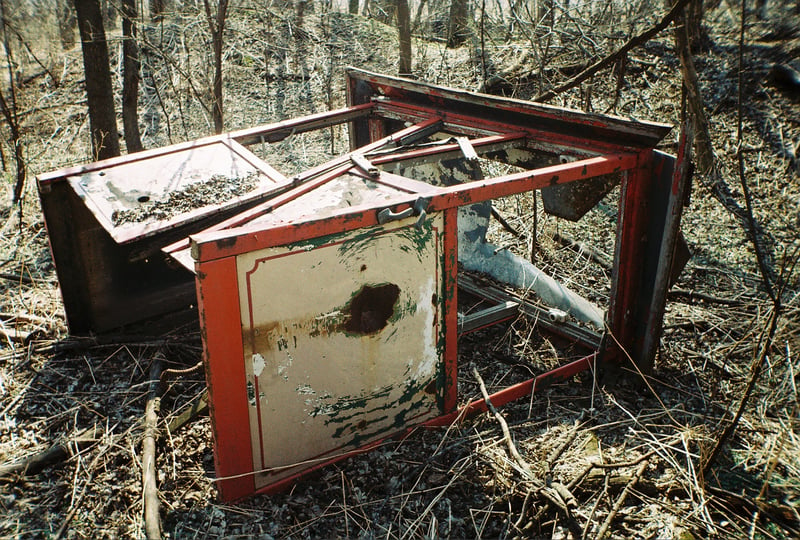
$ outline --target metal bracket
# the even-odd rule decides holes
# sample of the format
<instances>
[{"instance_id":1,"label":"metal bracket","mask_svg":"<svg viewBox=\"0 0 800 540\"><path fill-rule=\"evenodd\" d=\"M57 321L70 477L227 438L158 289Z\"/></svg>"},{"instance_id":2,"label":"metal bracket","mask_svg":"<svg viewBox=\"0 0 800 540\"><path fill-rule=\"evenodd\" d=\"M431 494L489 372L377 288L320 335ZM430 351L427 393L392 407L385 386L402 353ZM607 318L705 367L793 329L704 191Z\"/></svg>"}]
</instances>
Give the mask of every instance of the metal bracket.
<instances>
[{"instance_id":1,"label":"metal bracket","mask_svg":"<svg viewBox=\"0 0 800 540\"><path fill-rule=\"evenodd\" d=\"M357 153L353 153L350 157L351 161L370 176L374 178L379 176L380 172L378 168L374 165L366 158L362 155Z\"/></svg>"},{"instance_id":2,"label":"metal bracket","mask_svg":"<svg viewBox=\"0 0 800 540\"><path fill-rule=\"evenodd\" d=\"M418 215L419 217L415 225L420 230L427 217L427 208L431 200L430 197L420 197L414 202L414 206L399 212L394 212L389 208L382 209L378 213L378 223L382 225L388 222L407 218L413 215Z\"/></svg>"}]
</instances>

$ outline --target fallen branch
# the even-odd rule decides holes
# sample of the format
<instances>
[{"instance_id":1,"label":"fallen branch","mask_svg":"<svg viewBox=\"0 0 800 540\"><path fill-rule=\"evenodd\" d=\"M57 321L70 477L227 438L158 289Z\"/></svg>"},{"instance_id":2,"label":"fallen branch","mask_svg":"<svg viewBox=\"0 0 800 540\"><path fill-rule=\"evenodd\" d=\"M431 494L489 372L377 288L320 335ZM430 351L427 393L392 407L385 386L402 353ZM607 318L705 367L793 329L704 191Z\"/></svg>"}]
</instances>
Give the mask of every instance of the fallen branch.
<instances>
[{"instance_id":1,"label":"fallen branch","mask_svg":"<svg viewBox=\"0 0 800 540\"><path fill-rule=\"evenodd\" d=\"M723 305L732 306L738 306L743 305L742 301L735 299L730 299L695 291L676 288L672 288L668 294L668 298L672 299L681 298L686 300L690 303L696 300Z\"/></svg>"},{"instance_id":2,"label":"fallen branch","mask_svg":"<svg viewBox=\"0 0 800 540\"><path fill-rule=\"evenodd\" d=\"M35 283L34 279L30 277L19 274L7 273L0 273L0 279L3 279L16 282L19 284L25 284L30 285Z\"/></svg>"},{"instance_id":3,"label":"fallen branch","mask_svg":"<svg viewBox=\"0 0 800 540\"><path fill-rule=\"evenodd\" d=\"M573 250L580 255L584 255L594 262L607 269L612 268L613 264L609 257L603 254L587 245L577 241L565 234L556 232L552 238L563 246Z\"/></svg>"},{"instance_id":4,"label":"fallen branch","mask_svg":"<svg viewBox=\"0 0 800 540\"><path fill-rule=\"evenodd\" d=\"M647 42L660 32L669 26L669 25L684 8L688 4L689 0L679 0L662 19L660 22L646 31L632 38L619 49L615 52L596 62L570 80L555 88L541 94L533 98L533 101L547 101L559 94L578 85L599 71L607 67L614 65L632 49Z\"/></svg>"},{"instance_id":5,"label":"fallen branch","mask_svg":"<svg viewBox=\"0 0 800 540\"><path fill-rule=\"evenodd\" d=\"M636 484L642 477L649 462L643 461L639 466L635 474L630 480L620 495L615 502L611 510L597 533L596 538L600 539L604 538L608 534L610 526L616 516L624 503L627 497Z\"/></svg>"},{"instance_id":6,"label":"fallen branch","mask_svg":"<svg viewBox=\"0 0 800 540\"><path fill-rule=\"evenodd\" d=\"M62 463L72 455L79 453L93 445L98 441L98 434L102 433L103 429L99 423L89 428L82 430L72 438L55 444L46 450L34 454L16 463L0 465L0 479L18 474L22 476L35 475L52 465Z\"/></svg>"},{"instance_id":7,"label":"fallen branch","mask_svg":"<svg viewBox=\"0 0 800 540\"><path fill-rule=\"evenodd\" d=\"M509 428L505 419L496 408L491 401L484 382L476 367L473 364L472 369L473 375L479 384L482 396L489 410L493 415L499 424L503 433L503 438L507 446L509 453L523 473L527 480L532 480L537 487L542 486L538 479L534 477L529 465L521 456L511 436Z\"/></svg>"},{"instance_id":8,"label":"fallen branch","mask_svg":"<svg viewBox=\"0 0 800 540\"><path fill-rule=\"evenodd\" d=\"M570 508L577 506L576 500L567 487L557 483L552 483L551 486L546 486L534 476L529 465L521 456L512 438L507 422L492 403L485 384L476 367L472 365L472 372L479 385L482 396L489 410L500 425L509 453L525 479L531 485L533 490L541 496L549 503L559 508L564 515L569 530L574 534L579 536L582 529L570 512Z\"/></svg>"},{"instance_id":9,"label":"fallen branch","mask_svg":"<svg viewBox=\"0 0 800 540\"><path fill-rule=\"evenodd\" d=\"M160 408L159 385L161 370L161 361L157 355L151 367L149 394L145 409L144 422L144 437L142 443L142 464L143 508L146 538L150 540L161 540L161 524L159 514L159 505L157 481L156 450L158 412Z\"/></svg>"}]
</instances>

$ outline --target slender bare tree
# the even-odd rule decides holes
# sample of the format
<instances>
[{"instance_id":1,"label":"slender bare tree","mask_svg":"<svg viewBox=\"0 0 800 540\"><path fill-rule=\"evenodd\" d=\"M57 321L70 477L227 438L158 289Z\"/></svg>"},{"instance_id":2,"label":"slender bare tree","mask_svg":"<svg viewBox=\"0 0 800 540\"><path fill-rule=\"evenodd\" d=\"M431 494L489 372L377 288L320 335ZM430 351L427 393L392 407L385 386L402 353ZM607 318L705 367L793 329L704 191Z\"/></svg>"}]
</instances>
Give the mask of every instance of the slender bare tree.
<instances>
[{"instance_id":1,"label":"slender bare tree","mask_svg":"<svg viewBox=\"0 0 800 540\"><path fill-rule=\"evenodd\" d=\"M99 0L74 0L83 54L85 79L93 154L98 160L120 155L120 149L109 63L109 57L101 8Z\"/></svg>"},{"instance_id":2,"label":"slender bare tree","mask_svg":"<svg viewBox=\"0 0 800 540\"><path fill-rule=\"evenodd\" d=\"M396 9L397 23L399 38L399 75L404 76L411 75L412 71L411 23L408 0L396 0L397 4Z\"/></svg>"},{"instance_id":3,"label":"slender bare tree","mask_svg":"<svg viewBox=\"0 0 800 540\"><path fill-rule=\"evenodd\" d=\"M451 48L459 47L465 43L470 36L469 17L469 4L468 0L451 0L449 15L449 22L447 36L447 46Z\"/></svg>"},{"instance_id":4,"label":"slender bare tree","mask_svg":"<svg viewBox=\"0 0 800 540\"><path fill-rule=\"evenodd\" d=\"M21 200L27 173L20 127L20 121L17 112L17 105L15 83L15 79L13 71L14 60L6 26L6 9L5 0L0 0L0 30L2 30L2 41L5 52L5 59L8 67L9 85L9 94L7 100L4 91L0 91L0 110L8 125L11 137L10 142L14 150L17 176L14 190L13 201L15 203ZM3 167L5 168L6 162L3 154Z\"/></svg>"},{"instance_id":5,"label":"slender bare tree","mask_svg":"<svg viewBox=\"0 0 800 540\"><path fill-rule=\"evenodd\" d=\"M228 0L217 0L217 5L214 13L208 0L204 0L206 15L212 40L212 44L214 60L214 72L212 94L213 92L213 99L212 116L214 123L215 132L219 134L224 130L223 114L222 61L223 36L228 4Z\"/></svg>"},{"instance_id":6,"label":"slender bare tree","mask_svg":"<svg viewBox=\"0 0 800 540\"><path fill-rule=\"evenodd\" d=\"M122 112L124 136L128 153L138 152L143 149L139 128L138 107L138 94L140 78L140 64L138 46L136 39L136 29L135 20L137 15L136 0L121 0L123 38L123 76L122 99Z\"/></svg>"},{"instance_id":7,"label":"slender bare tree","mask_svg":"<svg viewBox=\"0 0 800 540\"><path fill-rule=\"evenodd\" d=\"M70 4L69 0L58 0L55 2L56 16L58 22L59 32L62 47L65 51L73 48L75 44L75 38L76 20L75 13Z\"/></svg>"}]
</instances>

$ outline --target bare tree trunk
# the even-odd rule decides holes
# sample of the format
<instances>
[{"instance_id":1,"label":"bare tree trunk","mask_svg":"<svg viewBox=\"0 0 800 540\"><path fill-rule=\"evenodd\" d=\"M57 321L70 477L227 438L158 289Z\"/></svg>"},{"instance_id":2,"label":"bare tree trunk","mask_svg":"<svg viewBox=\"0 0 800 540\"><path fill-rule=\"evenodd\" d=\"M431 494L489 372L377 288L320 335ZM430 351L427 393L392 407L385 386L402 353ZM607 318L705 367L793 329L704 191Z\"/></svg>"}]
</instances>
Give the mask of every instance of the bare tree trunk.
<instances>
[{"instance_id":1,"label":"bare tree trunk","mask_svg":"<svg viewBox=\"0 0 800 540\"><path fill-rule=\"evenodd\" d=\"M399 38L399 67L398 71L400 76L410 76L412 72L412 52L411 41L410 12L408 0L397 0L397 22Z\"/></svg>"},{"instance_id":2,"label":"bare tree trunk","mask_svg":"<svg viewBox=\"0 0 800 540\"><path fill-rule=\"evenodd\" d=\"M57 0L56 5L56 15L58 22L60 40L63 50L71 50L75 45L75 37L76 21L75 14L68 0Z\"/></svg>"},{"instance_id":3,"label":"bare tree trunk","mask_svg":"<svg viewBox=\"0 0 800 540\"><path fill-rule=\"evenodd\" d=\"M149 0L149 4L150 18L152 22L157 22L163 20L163 14L166 8L167 0Z\"/></svg>"},{"instance_id":4,"label":"bare tree trunk","mask_svg":"<svg viewBox=\"0 0 800 540\"><path fill-rule=\"evenodd\" d=\"M470 34L468 16L468 0L451 0L449 16L449 21L447 41L447 47L454 48L463 45L468 39Z\"/></svg>"},{"instance_id":5,"label":"bare tree trunk","mask_svg":"<svg viewBox=\"0 0 800 540\"><path fill-rule=\"evenodd\" d=\"M136 39L136 31L135 20L137 13L136 0L122 0L121 7L123 16L122 27L124 39L123 46L123 70L122 111L124 136L128 153L140 152L143 148L139 129L138 106L138 93L140 78L140 64Z\"/></svg>"},{"instance_id":6,"label":"bare tree trunk","mask_svg":"<svg viewBox=\"0 0 800 540\"><path fill-rule=\"evenodd\" d=\"M695 52L702 49L707 39L707 36L702 26L702 20L704 12L703 0L693 0L687 5L686 12L686 19L685 23L691 51Z\"/></svg>"},{"instance_id":7,"label":"bare tree trunk","mask_svg":"<svg viewBox=\"0 0 800 540\"><path fill-rule=\"evenodd\" d=\"M0 108L9 128L15 157L17 177L14 190L13 201L15 203L21 200L27 173L24 155L24 150L21 137L19 118L17 114L17 105L13 72L14 61L11 50L6 27L6 9L5 0L0 0L0 26L2 26L2 37L6 55L6 61L9 67L9 78L10 88L8 101L0 91ZM5 158L3 164L5 168Z\"/></svg>"},{"instance_id":8,"label":"bare tree trunk","mask_svg":"<svg viewBox=\"0 0 800 540\"><path fill-rule=\"evenodd\" d=\"M223 116L222 60L223 34L228 5L228 0L218 0L216 12L216 16L212 14L211 7L208 0L204 0L205 9L211 35L214 59L213 98L212 116L214 123L216 134L222 133L224 127Z\"/></svg>"},{"instance_id":9,"label":"bare tree trunk","mask_svg":"<svg viewBox=\"0 0 800 540\"><path fill-rule=\"evenodd\" d=\"M116 27L117 13L117 6L109 0L102 0L101 7L103 16L104 24L106 28L112 29Z\"/></svg>"},{"instance_id":10,"label":"bare tree trunk","mask_svg":"<svg viewBox=\"0 0 800 540\"><path fill-rule=\"evenodd\" d=\"M120 150L109 64L109 57L99 0L74 0L83 54L85 78L93 153L96 159L104 159L120 155Z\"/></svg>"}]
</instances>

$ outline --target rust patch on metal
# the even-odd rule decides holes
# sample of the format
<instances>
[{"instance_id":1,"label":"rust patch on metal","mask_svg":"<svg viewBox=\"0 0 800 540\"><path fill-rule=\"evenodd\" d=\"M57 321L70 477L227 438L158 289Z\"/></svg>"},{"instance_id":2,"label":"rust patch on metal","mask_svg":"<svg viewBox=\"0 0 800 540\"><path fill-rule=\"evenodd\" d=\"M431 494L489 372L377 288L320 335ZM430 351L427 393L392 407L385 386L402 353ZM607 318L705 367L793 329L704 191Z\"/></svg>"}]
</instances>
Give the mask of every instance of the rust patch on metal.
<instances>
[{"instance_id":1,"label":"rust patch on metal","mask_svg":"<svg viewBox=\"0 0 800 540\"><path fill-rule=\"evenodd\" d=\"M394 284L383 284L376 286L365 285L354 296L346 308L346 312L349 316L343 324L344 330L350 333L366 335L376 333L386 327L394 312L395 305L400 295L400 288Z\"/></svg>"}]
</instances>

